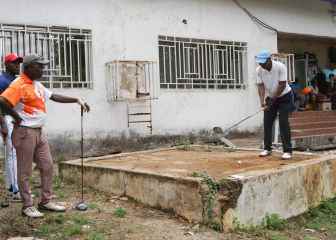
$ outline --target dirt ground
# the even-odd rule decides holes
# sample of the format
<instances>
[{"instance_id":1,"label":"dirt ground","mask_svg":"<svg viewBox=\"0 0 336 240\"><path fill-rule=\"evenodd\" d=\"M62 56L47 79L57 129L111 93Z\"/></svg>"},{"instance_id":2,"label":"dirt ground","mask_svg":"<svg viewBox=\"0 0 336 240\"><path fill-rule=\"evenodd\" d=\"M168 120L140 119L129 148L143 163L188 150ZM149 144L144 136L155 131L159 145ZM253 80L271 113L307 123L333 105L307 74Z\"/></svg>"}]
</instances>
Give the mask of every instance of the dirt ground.
<instances>
[{"instance_id":1,"label":"dirt ground","mask_svg":"<svg viewBox=\"0 0 336 240\"><path fill-rule=\"evenodd\" d=\"M54 200L67 206L68 210L63 214L47 213L43 219L37 220L31 220L21 216L21 203L11 203L8 208L0 208L0 240L18 236L27 237L33 236L42 239L59 240L63 239L78 240L174 240L298 240L336 240L336 223L333 222L336 217L336 204L331 203L325 223L321 220L321 216L319 209L315 215L302 216L285 224L284 228L276 228L276 221L270 222L275 228L261 228L241 229L231 233L219 233L197 224L189 223L169 213L147 207L123 197L110 195L95 191L89 188L84 188L85 200L89 207L87 212L79 212L73 208L80 199L80 187L77 183L64 182L56 176L54 182ZM35 196L34 200L37 204L40 187L38 174L35 170L32 180L32 191ZM246 139L238 142L253 145L259 142L255 139ZM0 202L4 199L6 193L4 188L0 188ZM2 167L0 164L0 187L4 186L2 174ZM330 209L335 208L335 215Z\"/></svg>"},{"instance_id":2,"label":"dirt ground","mask_svg":"<svg viewBox=\"0 0 336 240\"><path fill-rule=\"evenodd\" d=\"M107 195L85 188L85 200L89 206L89 210L85 212L79 212L73 208L80 199L80 187L56 181L54 185L55 193L55 201L65 204L68 208L67 212L63 214L47 213L43 219L37 220L30 220L21 216L20 212L21 208L20 203L11 203L10 207L0 209L0 240L20 236L24 237L33 236L43 239L100 240L104 239L113 240L223 240L285 240L289 239L302 240L316 240L318 239L329 240L335 239L336 235L329 234L326 230L317 230L307 229L303 226L297 226L290 224L288 229L283 231L259 230L254 230L230 233L221 233L213 231L203 226L191 224L169 213L164 212L146 207L125 198L120 198L117 196ZM37 195L39 190L38 183L35 176L34 183L33 193ZM119 208L125 210L125 217L120 217L116 213ZM4 196L4 191L0 195L2 200Z\"/></svg>"},{"instance_id":3,"label":"dirt ground","mask_svg":"<svg viewBox=\"0 0 336 240\"><path fill-rule=\"evenodd\" d=\"M137 171L142 171L180 177L185 177L192 176L193 173L205 172L216 179L220 179L230 174L235 174L253 170L270 169L279 168L286 165L314 158L313 156L294 154L292 161L281 161L281 153L275 153L271 156L263 158L258 157L258 151L229 151L222 148L215 148L204 146L201 147L187 146L177 150L166 150L143 153L135 153L127 156L119 157L117 156L110 159L93 161L88 162L91 164L95 164L99 166L107 166L121 169Z\"/></svg>"}]
</instances>

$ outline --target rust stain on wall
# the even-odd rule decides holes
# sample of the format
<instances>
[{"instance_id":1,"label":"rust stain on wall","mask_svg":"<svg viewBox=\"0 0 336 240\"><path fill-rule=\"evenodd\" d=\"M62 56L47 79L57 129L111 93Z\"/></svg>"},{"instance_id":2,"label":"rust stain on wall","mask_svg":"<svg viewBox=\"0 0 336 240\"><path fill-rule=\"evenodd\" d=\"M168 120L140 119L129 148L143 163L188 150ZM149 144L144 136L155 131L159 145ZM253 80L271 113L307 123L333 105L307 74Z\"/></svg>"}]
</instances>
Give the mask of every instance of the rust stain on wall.
<instances>
[{"instance_id":1,"label":"rust stain on wall","mask_svg":"<svg viewBox=\"0 0 336 240\"><path fill-rule=\"evenodd\" d=\"M331 168L332 178L332 190L335 194L336 192L336 161L330 161Z\"/></svg>"},{"instance_id":2,"label":"rust stain on wall","mask_svg":"<svg viewBox=\"0 0 336 240\"><path fill-rule=\"evenodd\" d=\"M321 200L323 185L323 183L321 173L321 167L318 165L313 165L306 168L304 174L304 186L308 203L309 206L315 206L319 204Z\"/></svg>"}]
</instances>

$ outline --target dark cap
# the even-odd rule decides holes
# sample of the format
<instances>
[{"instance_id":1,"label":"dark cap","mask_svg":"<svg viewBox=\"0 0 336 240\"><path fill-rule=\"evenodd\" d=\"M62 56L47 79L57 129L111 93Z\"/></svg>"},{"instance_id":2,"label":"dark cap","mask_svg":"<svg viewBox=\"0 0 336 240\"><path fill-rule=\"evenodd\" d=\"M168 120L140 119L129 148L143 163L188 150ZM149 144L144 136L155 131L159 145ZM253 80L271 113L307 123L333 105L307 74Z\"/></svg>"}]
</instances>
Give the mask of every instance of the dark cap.
<instances>
[{"instance_id":1,"label":"dark cap","mask_svg":"<svg viewBox=\"0 0 336 240\"><path fill-rule=\"evenodd\" d=\"M27 66L34 63L38 63L44 65L48 64L49 62L49 60L47 60L40 56L36 54L29 54L31 55L24 56L23 59L23 65L26 66Z\"/></svg>"}]
</instances>

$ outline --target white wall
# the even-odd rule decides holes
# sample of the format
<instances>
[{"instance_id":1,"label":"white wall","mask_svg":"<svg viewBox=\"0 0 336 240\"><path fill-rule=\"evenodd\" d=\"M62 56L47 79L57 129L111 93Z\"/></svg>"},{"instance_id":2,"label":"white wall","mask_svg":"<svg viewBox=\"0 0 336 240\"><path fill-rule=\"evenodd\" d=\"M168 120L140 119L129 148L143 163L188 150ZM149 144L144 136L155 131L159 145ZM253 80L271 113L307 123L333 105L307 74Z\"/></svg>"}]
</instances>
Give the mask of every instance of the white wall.
<instances>
[{"instance_id":1,"label":"white wall","mask_svg":"<svg viewBox=\"0 0 336 240\"><path fill-rule=\"evenodd\" d=\"M66 90L60 89L55 92L84 97L92 106L92 111L86 119L86 129L91 135L100 132L119 132L127 130L127 122L126 107L125 103L111 104L106 102L104 66L105 62L116 59L133 59L158 60L158 49L157 42L158 35L165 35L198 38L244 41L248 42L248 86L246 90L200 91L176 91L160 90L159 99L154 102L153 111L153 127L154 133L174 133L204 128L210 128L216 125L226 127L252 112L256 111L259 105L254 84L254 73L255 69L254 56L259 50L266 48L276 52L277 46L277 37L275 33L264 29L254 24L241 9L237 8L231 0L81 0L74 1L60 0L56 1L34 0L12 0L3 3L2 7L7 10L0 15L0 22L42 25L62 25L74 27L93 29L93 74L94 88L86 90ZM245 0L241 3L263 19L283 31L329 35L336 36L335 27L331 22L326 11L326 4L317 9L304 7L297 1L284 0L280 2L275 0L267 0L259 1ZM49 103L48 129L50 133L75 132L79 131L79 110L78 106ZM252 128L261 124L261 115L245 124L241 128ZM181 19L188 19L188 24L183 24ZM293 1L295 10L289 5ZM303 16L296 16L299 12ZM295 17L295 21L290 20ZM262 6L266 7L265 11Z\"/></svg>"}]
</instances>

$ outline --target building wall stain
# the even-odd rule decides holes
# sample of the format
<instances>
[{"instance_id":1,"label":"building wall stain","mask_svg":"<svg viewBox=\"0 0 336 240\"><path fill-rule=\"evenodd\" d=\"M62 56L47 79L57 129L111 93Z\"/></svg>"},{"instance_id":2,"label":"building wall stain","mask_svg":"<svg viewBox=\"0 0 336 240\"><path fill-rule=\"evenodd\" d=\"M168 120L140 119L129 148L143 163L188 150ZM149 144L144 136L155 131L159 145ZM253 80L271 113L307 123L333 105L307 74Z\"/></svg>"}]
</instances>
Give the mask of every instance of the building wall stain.
<instances>
[{"instance_id":1,"label":"building wall stain","mask_svg":"<svg viewBox=\"0 0 336 240\"><path fill-rule=\"evenodd\" d=\"M319 204L322 199L323 185L323 181L321 171L321 166L319 165L310 165L312 166L307 166L304 172L304 187L306 195L308 206L315 206Z\"/></svg>"}]
</instances>

